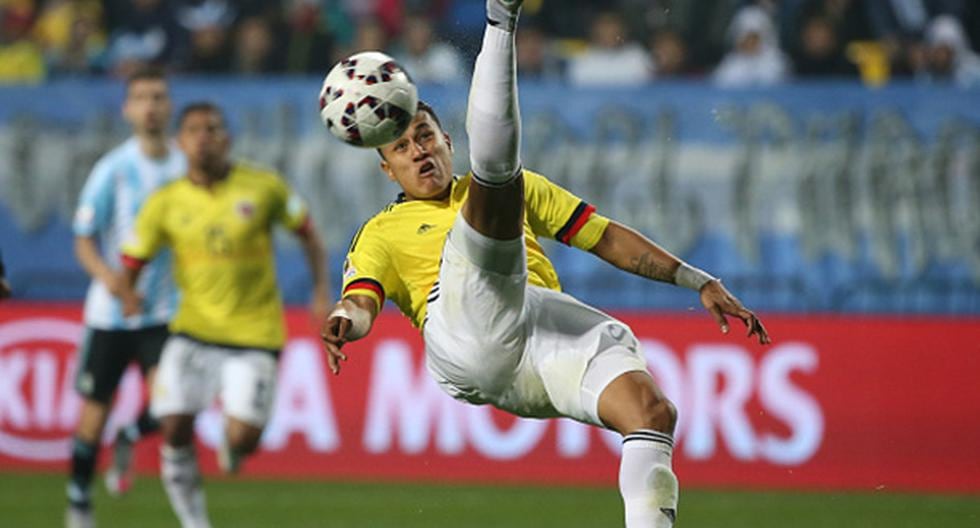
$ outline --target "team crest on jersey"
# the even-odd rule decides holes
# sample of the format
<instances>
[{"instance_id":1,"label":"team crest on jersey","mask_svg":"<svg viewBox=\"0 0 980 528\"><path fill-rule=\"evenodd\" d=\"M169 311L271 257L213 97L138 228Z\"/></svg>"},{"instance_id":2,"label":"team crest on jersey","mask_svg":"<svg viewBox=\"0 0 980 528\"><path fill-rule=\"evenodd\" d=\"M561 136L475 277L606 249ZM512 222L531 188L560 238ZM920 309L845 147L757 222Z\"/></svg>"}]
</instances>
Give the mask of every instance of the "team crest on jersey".
<instances>
[{"instance_id":1,"label":"team crest on jersey","mask_svg":"<svg viewBox=\"0 0 980 528\"><path fill-rule=\"evenodd\" d=\"M241 217L246 220L250 220L254 216L255 212L255 204L248 200L240 200L236 205L236 210Z\"/></svg>"},{"instance_id":2,"label":"team crest on jersey","mask_svg":"<svg viewBox=\"0 0 980 528\"><path fill-rule=\"evenodd\" d=\"M343 269L343 277L345 281L357 275L357 271L351 263L349 258L346 258L344 262Z\"/></svg>"}]
</instances>

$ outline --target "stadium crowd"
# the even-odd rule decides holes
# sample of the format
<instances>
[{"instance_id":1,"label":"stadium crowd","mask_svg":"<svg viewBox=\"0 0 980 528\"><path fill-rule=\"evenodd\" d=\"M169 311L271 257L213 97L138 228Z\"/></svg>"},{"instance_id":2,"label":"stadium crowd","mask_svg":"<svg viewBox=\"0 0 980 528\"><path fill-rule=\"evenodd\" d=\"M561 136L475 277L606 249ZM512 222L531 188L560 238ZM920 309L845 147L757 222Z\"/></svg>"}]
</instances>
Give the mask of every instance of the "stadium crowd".
<instances>
[{"instance_id":1,"label":"stadium crowd","mask_svg":"<svg viewBox=\"0 0 980 528\"><path fill-rule=\"evenodd\" d=\"M950 82L966 87L980 84L980 1L953 0L528 0L519 37L520 72L525 76L584 85L636 85L671 78L705 79L723 86L763 86L812 77L860 78L868 85L880 85L892 79L911 78L925 82ZM483 21L482 0L6 0L0 3L0 83L26 83L78 75L125 75L144 63L153 63L182 74L258 75L323 73L340 57L363 49L384 49L401 60L420 82L448 83L465 80L479 43L472 40Z\"/></svg>"}]
</instances>

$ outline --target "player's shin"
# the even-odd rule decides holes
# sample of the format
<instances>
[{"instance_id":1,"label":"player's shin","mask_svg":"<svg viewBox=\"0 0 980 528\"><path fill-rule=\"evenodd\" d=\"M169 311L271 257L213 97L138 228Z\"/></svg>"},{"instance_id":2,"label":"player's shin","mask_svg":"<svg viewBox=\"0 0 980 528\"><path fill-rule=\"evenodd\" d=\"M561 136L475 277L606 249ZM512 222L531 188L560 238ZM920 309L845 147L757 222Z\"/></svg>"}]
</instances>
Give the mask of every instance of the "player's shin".
<instances>
[{"instance_id":1,"label":"player's shin","mask_svg":"<svg viewBox=\"0 0 980 528\"><path fill-rule=\"evenodd\" d=\"M474 175L480 183L490 186L504 185L513 179L520 167L520 119L516 79L516 65L514 37L513 31L520 2L488 0L488 21L481 50L475 62L467 113L466 128L470 142L470 157Z\"/></svg>"},{"instance_id":2,"label":"player's shin","mask_svg":"<svg viewBox=\"0 0 980 528\"><path fill-rule=\"evenodd\" d=\"M90 489L95 469L99 447L98 442L87 442L75 436L72 441L71 460L71 474L67 489L67 496L69 504L74 508L87 511L90 507Z\"/></svg>"},{"instance_id":3,"label":"player's shin","mask_svg":"<svg viewBox=\"0 0 980 528\"><path fill-rule=\"evenodd\" d=\"M161 448L161 478L172 507L181 524L182 528L211 528L207 515L203 485L195 451L193 446L175 447L164 444Z\"/></svg>"},{"instance_id":4,"label":"player's shin","mask_svg":"<svg viewBox=\"0 0 980 528\"><path fill-rule=\"evenodd\" d=\"M619 486L625 505L626 528L668 528L673 526L676 517L678 498L678 482L671 468L673 440L670 435L652 430L641 429L624 436L619 478Z\"/></svg>"}]
</instances>

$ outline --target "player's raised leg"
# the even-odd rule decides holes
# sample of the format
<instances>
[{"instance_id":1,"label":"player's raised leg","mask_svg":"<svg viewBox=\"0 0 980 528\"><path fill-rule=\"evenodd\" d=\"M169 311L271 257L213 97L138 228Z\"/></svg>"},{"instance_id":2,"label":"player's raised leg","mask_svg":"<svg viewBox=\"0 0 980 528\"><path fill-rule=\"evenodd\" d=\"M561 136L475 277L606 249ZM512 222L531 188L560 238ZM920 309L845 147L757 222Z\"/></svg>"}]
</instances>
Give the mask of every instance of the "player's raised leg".
<instances>
[{"instance_id":1,"label":"player's raised leg","mask_svg":"<svg viewBox=\"0 0 980 528\"><path fill-rule=\"evenodd\" d=\"M672 470L673 433L676 422L676 409L660 390L647 372L633 371L621 375L612 381L600 394L598 404L598 416L604 423L624 436L619 477L619 486L625 504L626 528L670 528L673 524L677 513L678 493L678 481Z\"/></svg>"},{"instance_id":2,"label":"player's raised leg","mask_svg":"<svg viewBox=\"0 0 980 528\"><path fill-rule=\"evenodd\" d=\"M522 1L518 0L487 0L487 22L482 47L475 64L468 106L466 126L470 142L470 159L474 177L470 184L469 195L461 213L467 225L480 235L496 240L515 240L521 237L523 230L523 183L518 176L521 166L519 157L520 145L520 116L517 97L515 46L514 33ZM515 259L524 258L521 248L515 247ZM467 229L458 222L456 232Z\"/></svg>"}]
</instances>

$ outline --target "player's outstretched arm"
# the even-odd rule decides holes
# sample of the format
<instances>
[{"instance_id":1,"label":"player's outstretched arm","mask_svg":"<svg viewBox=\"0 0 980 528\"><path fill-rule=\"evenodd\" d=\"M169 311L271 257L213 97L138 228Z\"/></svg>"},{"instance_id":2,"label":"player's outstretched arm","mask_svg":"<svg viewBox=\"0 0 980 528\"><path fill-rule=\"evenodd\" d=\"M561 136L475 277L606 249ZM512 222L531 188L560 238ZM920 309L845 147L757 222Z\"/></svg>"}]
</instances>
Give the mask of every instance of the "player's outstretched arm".
<instances>
[{"instance_id":1,"label":"player's outstretched arm","mask_svg":"<svg viewBox=\"0 0 980 528\"><path fill-rule=\"evenodd\" d=\"M313 291L310 301L310 309L315 321L321 321L327 317L331 295L326 273L327 254L317 232L310 221L306 227L296 233L304 253L313 282Z\"/></svg>"},{"instance_id":2,"label":"player's outstretched arm","mask_svg":"<svg viewBox=\"0 0 980 528\"><path fill-rule=\"evenodd\" d=\"M624 225L611 221L597 244L592 248L591 252L622 270L655 280L687 287L699 292L702 303L719 324L722 332L727 334L729 330L727 316L733 316L741 319L748 329L747 337L755 335L761 344L771 343L770 337L760 319L725 288L719 280L687 264L640 233Z\"/></svg>"},{"instance_id":3,"label":"player's outstretched arm","mask_svg":"<svg viewBox=\"0 0 980 528\"><path fill-rule=\"evenodd\" d=\"M340 373L340 362L348 359L341 349L345 343L363 338L370 332L378 312L377 302L372 298L364 295L355 294L344 298L338 302L324 323L321 332L321 337L324 343L331 372L336 375Z\"/></svg>"}]
</instances>

